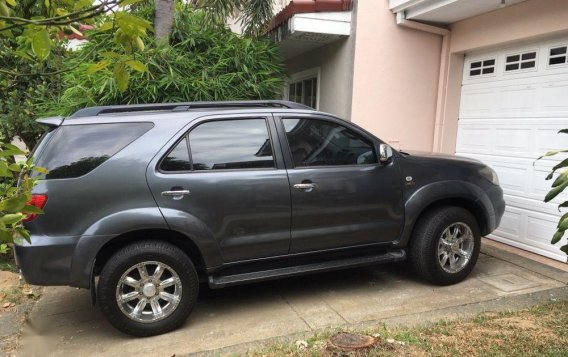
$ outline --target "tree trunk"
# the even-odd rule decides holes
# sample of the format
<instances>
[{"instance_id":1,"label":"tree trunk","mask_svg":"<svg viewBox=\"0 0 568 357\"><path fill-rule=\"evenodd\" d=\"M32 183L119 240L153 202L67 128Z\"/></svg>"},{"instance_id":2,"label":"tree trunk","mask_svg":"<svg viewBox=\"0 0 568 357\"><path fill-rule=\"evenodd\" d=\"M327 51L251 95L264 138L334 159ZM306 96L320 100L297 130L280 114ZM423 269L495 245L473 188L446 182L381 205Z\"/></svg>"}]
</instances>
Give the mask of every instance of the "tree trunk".
<instances>
[{"instance_id":1,"label":"tree trunk","mask_svg":"<svg viewBox=\"0 0 568 357\"><path fill-rule=\"evenodd\" d=\"M174 5L175 0L155 0L155 17L154 21L155 35L159 43L163 44L167 44L172 30L174 18L175 4Z\"/></svg>"}]
</instances>

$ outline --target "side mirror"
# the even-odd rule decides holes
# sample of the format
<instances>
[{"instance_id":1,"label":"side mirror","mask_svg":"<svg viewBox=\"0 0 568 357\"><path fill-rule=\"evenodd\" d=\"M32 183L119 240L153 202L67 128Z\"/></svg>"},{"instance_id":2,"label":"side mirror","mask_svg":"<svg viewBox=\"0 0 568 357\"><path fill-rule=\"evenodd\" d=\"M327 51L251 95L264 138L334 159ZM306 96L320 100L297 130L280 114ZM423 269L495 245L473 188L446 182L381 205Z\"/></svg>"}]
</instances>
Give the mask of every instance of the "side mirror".
<instances>
[{"instance_id":1,"label":"side mirror","mask_svg":"<svg viewBox=\"0 0 568 357\"><path fill-rule=\"evenodd\" d=\"M389 145L382 143L379 147L379 161L382 163L388 163L391 159L393 155L392 149Z\"/></svg>"}]
</instances>

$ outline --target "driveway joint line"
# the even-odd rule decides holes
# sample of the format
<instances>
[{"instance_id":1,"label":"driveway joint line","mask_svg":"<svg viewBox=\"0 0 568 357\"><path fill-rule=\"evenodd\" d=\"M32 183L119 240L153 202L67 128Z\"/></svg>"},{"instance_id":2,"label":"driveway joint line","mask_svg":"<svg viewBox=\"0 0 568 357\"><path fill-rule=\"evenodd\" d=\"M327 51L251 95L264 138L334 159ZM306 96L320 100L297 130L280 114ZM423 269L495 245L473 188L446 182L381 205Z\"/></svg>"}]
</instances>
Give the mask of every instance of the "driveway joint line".
<instances>
[{"instance_id":1,"label":"driveway joint line","mask_svg":"<svg viewBox=\"0 0 568 357\"><path fill-rule=\"evenodd\" d=\"M314 331L314 327L313 329L310 325L298 312L290 303L284 296L283 294L279 293L279 295L284 302L292 309L297 316L297 317L301 319L303 323L307 326L310 331Z\"/></svg>"}]
</instances>

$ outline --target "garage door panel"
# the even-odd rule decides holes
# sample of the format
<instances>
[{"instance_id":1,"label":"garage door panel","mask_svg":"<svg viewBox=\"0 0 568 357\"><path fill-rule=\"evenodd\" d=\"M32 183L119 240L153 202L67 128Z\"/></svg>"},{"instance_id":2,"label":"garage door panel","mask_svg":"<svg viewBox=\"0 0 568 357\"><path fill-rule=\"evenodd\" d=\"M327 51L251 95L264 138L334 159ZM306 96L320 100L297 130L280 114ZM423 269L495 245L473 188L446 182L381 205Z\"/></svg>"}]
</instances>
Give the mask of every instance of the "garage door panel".
<instances>
[{"instance_id":1,"label":"garage door panel","mask_svg":"<svg viewBox=\"0 0 568 357\"><path fill-rule=\"evenodd\" d=\"M548 151L566 146L568 136L557 135L558 131L568 126L568 117L559 119L545 118L529 118L522 120L516 120L512 118L484 119L460 119L457 139L456 152L462 154L481 154L501 156L529 158L534 160ZM549 158L558 162L562 156Z\"/></svg>"},{"instance_id":2,"label":"garage door panel","mask_svg":"<svg viewBox=\"0 0 568 357\"><path fill-rule=\"evenodd\" d=\"M568 148L568 135L556 134L560 130L568 127L568 65L549 65L550 48L568 44L568 36L530 44L512 46L508 48L466 55L459 116L456 150L457 154L479 159L495 169L499 176L506 203L506 209L501 225L491 236L495 239L557 259L565 259L565 255L559 251L559 246L553 246L549 243L561 214L557 208L558 204L568 199L568 193L561 194L548 204L542 201L550 189L552 180L545 180L553 166L568 156L564 154L535 161L540 156L549 151ZM536 52L535 67L524 70L519 66L506 66L508 55ZM496 63L490 76L478 71L470 71L468 66L474 62L478 68L480 62Z\"/></svg>"},{"instance_id":3,"label":"garage door panel","mask_svg":"<svg viewBox=\"0 0 568 357\"><path fill-rule=\"evenodd\" d=\"M568 199L568 193L564 192L550 202L546 204L542 202L550 187L553 180L544 180L558 160L538 161L536 162L532 159L504 157L489 155L460 154L480 160L494 169L499 176L500 184L503 189L506 196L506 201L510 201L511 197L516 197L520 200L526 201L525 207L534 207L540 211L544 210L554 214L559 215L557 208L558 204ZM545 207L550 205L551 209Z\"/></svg>"}]
</instances>

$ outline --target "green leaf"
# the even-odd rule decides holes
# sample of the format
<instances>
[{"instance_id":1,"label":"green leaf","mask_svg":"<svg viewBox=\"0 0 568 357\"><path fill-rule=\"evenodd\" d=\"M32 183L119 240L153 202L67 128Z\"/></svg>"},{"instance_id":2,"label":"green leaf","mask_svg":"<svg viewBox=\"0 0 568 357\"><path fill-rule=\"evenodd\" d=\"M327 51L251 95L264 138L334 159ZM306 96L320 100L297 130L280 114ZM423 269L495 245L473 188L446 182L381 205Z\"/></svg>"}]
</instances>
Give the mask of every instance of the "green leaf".
<instances>
[{"instance_id":1,"label":"green leaf","mask_svg":"<svg viewBox=\"0 0 568 357\"><path fill-rule=\"evenodd\" d=\"M121 7L126 7L126 6L134 4L143 1L141 0L126 0L122 2L118 5Z\"/></svg>"},{"instance_id":2,"label":"green leaf","mask_svg":"<svg viewBox=\"0 0 568 357\"><path fill-rule=\"evenodd\" d=\"M563 246L559 249L562 251L567 254L568 254L568 244Z\"/></svg>"},{"instance_id":3,"label":"green leaf","mask_svg":"<svg viewBox=\"0 0 568 357\"><path fill-rule=\"evenodd\" d=\"M5 161L0 161L0 177L13 177L13 175L9 169L9 168Z\"/></svg>"},{"instance_id":4,"label":"green leaf","mask_svg":"<svg viewBox=\"0 0 568 357\"><path fill-rule=\"evenodd\" d=\"M0 201L0 211L11 213L13 213L20 212L26 205L27 200L25 196L21 195L22 196L18 196L3 200Z\"/></svg>"},{"instance_id":5,"label":"green leaf","mask_svg":"<svg viewBox=\"0 0 568 357\"><path fill-rule=\"evenodd\" d=\"M0 231L0 240L1 242L5 242L12 243L13 239L13 234L11 231L1 230Z\"/></svg>"},{"instance_id":6,"label":"green leaf","mask_svg":"<svg viewBox=\"0 0 568 357\"><path fill-rule=\"evenodd\" d=\"M44 174L48 174L49 172L50 171L42 167L34 167L33 170L39 173Z\"/></svg>"},{"instance_id":7,"label":"green leaf","mask_svg":"<svg viewBox=\"0 0 568 357\"><path fill-rule=\"evenodd\" d=\"M15 7L17 5L15 0L6 0L6 1L10 6Z\"/></svg>"},{"instance_id":8,"label":"green leaf","mask_svg":"<svg viewBox=\"0 0 568 357\"><path fill-rule=\"evenodd\" d=\"M114 25L114 23L112 22L106 22L97 27L97 30L102 31L107 31L113 29Z\"/></svg>"},{"instance_id":9,"label":"green leaf","mask_svg":"<svg viewBox=\"0 0 568 357\"><path fill-rule=\"evenodd\" d=\"M43 214L44 212L44 211L34 206L30 205L25 205L20 211L21 213L30 214Z\"/></svg>"},{"instance_id":10,"label":"green leaf","mask_svg":"<svg viewBox=\"0 0 568 357\"><path fill-rule=\"evenodd\" d=\"M557 132L560 133L558 134L563 133L568 134L568 129L563 129Z\"/></svg>"},{"instance_id":11,"label":"green leaf","mask_svg":"<svg viewBox=\"0 0 568 357\"><path fill-rule=\"evenodd\" d=\"M107 67L110 63L111 62L107 60L103 60L91 65L87 68L87 73L90 74L97 72Z\"/></svg>"},{"instance_id":12,"label":"green leaf","mask_svg":"<svg viewBox=\"0 0 568 357\"><path fill-rule=\"evenodd\" d=\"M41 29L35 33L32 38L32 50L38 59L41 61L45 60L49 55L51 51L51 41L47 29Z\"/></svg>"},{"instance_id":13,"label":"green leaf","mask_svg":"<svg viewBox=\"0 0 568 357\"><path fill-rule=\"evenodd\" d=\"M544 202L548 202L555 198L558 195L568 186L568 181L565 181L564 183L558 186L553 188L549 191L545 197Z\"/></svg>"},{"instance_id":14,"label":"green leaf","mask_svg":"<svg viewBox=\"0 0 568 357\"><path fill-rule=\"evenodd\" d=\"M21 236L29 243L31 243L31 237L29 233L26 229L22 227L18 227L16 230L17 233Z\"/></svg>"},{"instance_id":15,"label":"green leaf","mask_svg":"<svg viewBox=\"0 0 568 357\"><path fill-rule=\"evenodd\" d=\"M137 60L130 60L123 63L127 64L126 65L135 70L139 72L143 72L147 71L147 69L145 65L141 62Z\"/></svg>"},{"instance_id":16,"label":"green leaf","mask_svg":"<svg viewBox=\"0 0 568 357\"><path fill-rule=\"evenodd\" d=\"M546 153L538 158L536 159L539 160L545 157L553 156L559 153L563 153L568 152L568 150L558 150L554 151L550 151Z\"/></svg>"},{"instance_id":17,"label":"green leaf","mask_svg":"<svg viewBox=\"0 0 568 357\"><path fill-rule=\"evenodd\" d=\"M0 218L5 225L9 225L17 223L23 219L24 215L20 213L17 213L13 214L7 214L1 217Z\"/></svg>"},{"instance_id":18,"label":"green leaf","mask_svg":"<svg viewBox=\"0 0 568 357\"><path fill-rule=\"evenodd\" d=\"M127 89L130 75L124 63L117 63L114 67L113 72L115 81L119 90L124 93Z\"/></svg>"},{"instance_id":19,"label":"green leaf","mask_svg":"<svg viewBox=\"0 0 568 357\"><path fill-rule=\"evenodd\" d=\"M7 254L9 250L9 248L7 244L0 244L0 254Z\"/></svg>"},{"instance_id":20,"label":"green leaf","mask_svg":"<svg viewBox=\"0 0 568 357\"><path fill-rule=\"evenodd\" d=\"M556 231L552 238L551 243L551 244L555 244L559 242L564 234L564 231Z\"/></svg>"},{"instance_id":21,"label":"green leaf","mask_svg":"<svg viewBox=\"0 0 568 357\"><path fill-rule=\"evenodd\" d=\"M568 181L568 170L563 172L556 178L557 179L553 182L552 187L556 187Z\"/></svg>"},{"instance_id":22,"label":"green leaf","mask_svg":"<svg viewBox=\"0 0 568 357\"><path fill-rule=\"evenodd\" d=\"M558 231L562 231L562 232L568 229L568 213L565 213L560 219L557 228Z\"/></svg>"}]
</instances>

